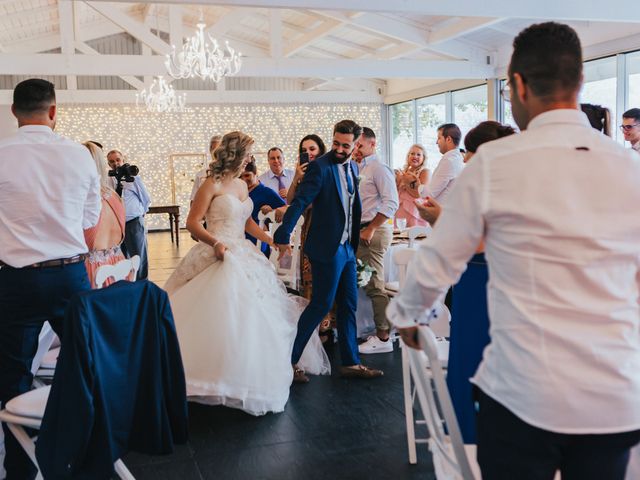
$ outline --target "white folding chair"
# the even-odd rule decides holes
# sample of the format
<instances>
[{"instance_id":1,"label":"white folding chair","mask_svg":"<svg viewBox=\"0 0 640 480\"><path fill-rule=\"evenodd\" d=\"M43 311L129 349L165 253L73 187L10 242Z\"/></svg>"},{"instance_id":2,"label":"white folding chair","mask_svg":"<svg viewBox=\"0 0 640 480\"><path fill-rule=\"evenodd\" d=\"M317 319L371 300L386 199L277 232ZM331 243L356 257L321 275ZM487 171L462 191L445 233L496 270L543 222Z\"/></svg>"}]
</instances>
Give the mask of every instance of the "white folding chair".
<instances>
[{"instance_id":1,"label":"white folding chair","mask_svg":"<svg viewBox=\"0 0 640 480\"><path fill-rule=\"evenodd\" d=\"M464 445L447 386L444 371L440 362L438 348L435 333L427 326L420 326L418 334L422 350L412 349L405 346L404 350L407 354L411 376L415 384L418 401L423 414L425 424L429 433L429 437L426 442L432 455L436 478L442 480L469 480L480 479L480 473L475 458L475 445Z\"/></svg>"},{"instance_id":2,"label":"white folding chair","mask_svg":"<svg viewBox=\"0 0 640 480\"><path fill-rule=\"evenodd\" d=\"M405 413L409 459L410 464L417 464L417 453L416 444L426 444L428 439L416 439L415 429L417 425L426 425L425 420L415 420L413 410L414 402L416 394L416 390L412 385L412 380L409 362L408 348L401 342L402 356L403 384ZM408 266L417 250L416 248L398 249L394 254L393 260L398 269L398 277L400 288L405 285ZM442 339L439 343L440 359L441 363L447 364L448 360L448 341ZM448 309L443 305L439 308L442 313L438 316L440 321L448 323L449 318ZM432 312L425 312L426 315Z\"/></svg>"},{"instance_id":3,"label":"white folding chair","mask_svg":"<svg viewBox=\"0 0 640 480\"><path fill-rule=\"evenodd\" d=\"M107 279L111 278L116 282L127 278L131 273L131 278L135 279L140 263L140 257L137 254L129 259L124 259L113 265L104 265L98 268L95 277L95 282L98 288L103 288ZM40 356L40 345L33 364L35 368L37 358L37 368L31 370L34 375L34 386L39 387L45 385L45 381L50 381L53 377L58 356L60 351L60 347L52 348L48 347ZM56 337L48 323L44 323L43 332L47 326L53 336L52 341L48 344L51 346Z\"/></svg>"},{"instance_id":4,"label":"white folding chair","mask_svg":"<svg viewBox=\"0 0 640 480\"><path fill-rule=\"evenodd\" d=\"M433 229L429 226L421 226L415 225L417 226L410 227L407 231L409 248L414 248L416 241L419 237L426 237Z\"/></svg>"},{"instance_id":5,"label":"white folding chair","mask_svg":"<svg viewBox=\"0 0 640 480\"><path fill-rule=\"evenodd\" d=\"M136 277L140 264L140 257L136 255L130 258L122 260L113 265L103 265L98 268L95 275L95 288L102 288L104 284L109 278L113 278L115 282L126 279L129 274L132 274L132 279Z\"/></svg>"},{"instance_id":6,"label":"white folding chair","mask_svg":"<svg viewBox=\"0 0 640 480\"><path fill-rule=\"evenodd\" d=\"M301 216L298 220L291 234L291 245L292 249L291 262L283 266L278 258L279 254L276 248L271 250L271 254L269 259L276 269L279 279L287 286L292 289L297 290L298 286L301 239L302 226L305 219ZM267 227L271 237L280 224L275 222L275 210L265 214L259 212L259 226L263 229L268 219L270 221ZM257 248L261 248L262 242L258 239Z\"/></svg>"},{"instance_id":7,"label":"white folding chair","mask_svg":"<svg viewBox=\"0 0 640 480\"><path fill-rule=\"evenodd\" d=\"M32 372L36 375L34 382L35 389L14 398L8 402L0 413L0 421L5 422L10 430L34 464L38 466L35 455L35 438L31 438L25 431L25 427L39 429L41 424L51 386L44 386L42 379L53 378L60 348L48 350L56 336L47 321L44 326L39 338L39 346L32 365ZM124 259L114 265L104 265L98 268L96 275L96 283L101 289L108 278L112 278L116 281L126 279L131 272L134 279L139 267L140 259L137 255L129 259ZM114 465L117 475L123 480L136 480L121 460L117 460ZM36 479L43 479L39 471Z\"/></svg>"}]
</instances>

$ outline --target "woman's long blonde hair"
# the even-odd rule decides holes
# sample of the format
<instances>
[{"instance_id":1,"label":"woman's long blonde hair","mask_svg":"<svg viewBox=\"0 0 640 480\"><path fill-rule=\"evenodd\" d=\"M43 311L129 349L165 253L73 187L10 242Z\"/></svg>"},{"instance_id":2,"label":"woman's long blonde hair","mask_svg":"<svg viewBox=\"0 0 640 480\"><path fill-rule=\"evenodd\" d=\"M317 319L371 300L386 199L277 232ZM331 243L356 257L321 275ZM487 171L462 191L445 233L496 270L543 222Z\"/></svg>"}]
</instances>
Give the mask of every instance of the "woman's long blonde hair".
<instances>
[{"instance_id":1,"label":"woman's long blonde hair","mask_svg":"<svg viewBox=\"0 0 640 480\"><path fill-rule=\"evenodd\" d=\"M208 176L212 177L216 182L221 180L230 175L236 177L240 175L243 166L243 162L249 149L254 142L253 138L239 131L234 131L224 135L220 145L213 151L213 161L209 164Z\"/></svg>"},{"instance_id":2,"label":"woman's long blonde hair","mask_svg":"<svg viewBox=\"0 0 640 480\"><path fill-rule=\"evenodd\" d=\"M108 174L107 163L102 149L92 141L86 141L82 143L89 151L93 159L100 177L101 190L112 190L112 183L109 178Z\"/></svg>"},{"instance_id":3,"label":"woman's long blonde hair","mask_svg":"<svg viewBox=\"0 0 640 480\"><path fill-rule=\"evenodd\" d=\"M418 169L419 172L425 168L426 168L427 153L425 147L422 145L417 143L415 144L414 144L408 149L405 162L404 171L406 172L409 168L409 157L411 150L415 147L421 150L423 155L423 159L422 163Z\"/></svg>"}]
</instances>

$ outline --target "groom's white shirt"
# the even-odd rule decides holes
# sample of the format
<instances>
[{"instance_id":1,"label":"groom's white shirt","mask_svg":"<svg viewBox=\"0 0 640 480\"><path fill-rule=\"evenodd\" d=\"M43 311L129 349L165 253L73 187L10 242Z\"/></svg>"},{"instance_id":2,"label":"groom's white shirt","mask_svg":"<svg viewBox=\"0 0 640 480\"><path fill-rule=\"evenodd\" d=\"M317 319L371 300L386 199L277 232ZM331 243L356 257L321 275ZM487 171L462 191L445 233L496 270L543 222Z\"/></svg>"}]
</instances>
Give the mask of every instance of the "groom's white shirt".
<instances>
[{"instance_id":1,"label":"groom's white shirt","mask_svg":"<svg viewBox=\"0 0 640 480\"><path fill-rule=\"evenodd\" d=\"M341 200L346 220L340 244L343 244L351 238L352 220L352 210L355 194L348 194L348 188L344 165L347 164L349 173L355 193L356 183L352 173L351 161L348 158L346 161L337 165L339 173L341 189Z\"/></svg>"}]
</instances>

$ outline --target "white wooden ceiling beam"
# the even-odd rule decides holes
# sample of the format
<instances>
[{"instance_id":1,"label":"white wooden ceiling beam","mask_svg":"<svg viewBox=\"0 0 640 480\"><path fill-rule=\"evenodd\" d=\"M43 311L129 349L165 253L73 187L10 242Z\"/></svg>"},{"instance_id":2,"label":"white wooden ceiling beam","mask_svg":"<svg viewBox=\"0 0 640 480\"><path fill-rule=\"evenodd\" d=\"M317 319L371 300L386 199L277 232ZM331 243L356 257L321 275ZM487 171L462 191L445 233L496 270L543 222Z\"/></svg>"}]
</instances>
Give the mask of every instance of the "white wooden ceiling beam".
<instances>
[{"instance_id":1,"label":"white wooden ceiling beam","mask_svg":"<svg viewBox=\"0 0 640 480\"><path fill-rule=\"evenodd\" d=\"M310 30L305 34L304 34L298 39L294 41L285 49L284 56L288 57L294 54L334 31L343 26L343 23L337 20L327 19L318 26Z\"/></svg>"},{"instance_id":2,"label":"white wooden ceiling beam","mask_svg":"<svg viewBox=\"0 0 640 480\"><path fill-rule=\"evenodd\" d=\"M483 17L460 17L451 22L447 22L447 24L441 28L432 29L428 38L428 43L432 45L455 39L466 34L471 33L482 28L489 27L502 22L505 18Z\"/></svg>"},{"instance_id":3,"label":"white wooden ceiling beam","mask_svg":"<svg viewBox=\"0 0 640 480\"><path fill-rule=\"evenodd\" d=\"M100 52L90 47L90 46L83 42L76 41L74 47L76 49L86 55L101 56ZM132 86L138 90L144 89L145 84L134 76L126 75L120 75L119 77L124 81ZM100 60L98 58L98 63Z\"/></svg>"},{"instance_id":4,"label":"white wooden ceiling beam","mask_svg":"<svg viewBox=\"0 0 640 480\"><path fill-rule=\"evenodd\" d=\"M283 30L282 11L277 9L269 11L269 19L270 29L269 33L270 37L270 53L272 58L279 58L283 56Z\"/></svg>"},{"instance_id":5,"label":"white wooden ceiling beam","mask_svg":"<svg viewBox=\"0 0 640 480\"><path fill-rule=\"evenodd\" d=\"M178 47L182 45L184 36L183 31L183 11L182 6L176 5L169 5L169 43Z\"/></svg>"},{"instance_id":6,"label":"white wooden ceiling beam","mask_svg":"<svg viewBox=\"0 0 640 480\"><path fill-rule=\"evenodd\" d=\"M310 9L367 12L404 13L429 16L457 17L462 13L469 17L499 17L565 21L578 20L640 23L640 9L628 8L614 8L606 2L571 0L539 0L535 2L528 0L513 0L509 3L502 0L485 0L481 2L474 0L440 1L390 0L305 0L301 2L297 0L215 0L215 5L235 7L272 8L297 9L304 8ZM185 4L211 4L211 0L154 0L154 3Z\"/></svg>"},{"instance_id":7,"label":"white wooden ceiling beam","mask_svg":"<svg viewBox=\"0 0 640 480\"><path fill-rule=\"evenodd\" d=\"M342 21L378 35L382 34L395 40L414 45L421 50L427 50L456 59L465 59L482 65L486 65L486 58L493 53L480 48L467 45L454 39L447 42L431 43L429 39L430 32L405 22L381 15L370 13L355 15L348 15L342 12L334 11L313 11L318 15Z\"/></svg>"},{"instance_id":8,"label":"white wooden ceiling beam","mask_svg":"<svg viewBox=\"0 0 640 480\"><path fill-rule=\"evenodd\" d=\"M229 30L239 25L242 20L248 15L252 13L251 10L239 8L235 8L222 15L215 23L205 29L205 32L214 37L221 37L226 35Z\"/></svg>"},{"instance_id":9,"label":"white wooden ceiling beam","mask_svg":"<svg viewBox=\"0 0 640 480\"><path fill-rule=\"evenodd\" d=\"M179 91L187 93L187 107L200 104L261 103L381 103L382 99L380 95L369 92L347 91L242 91L229 90L223 91L208 90L204 91ZM60 89L56 91L56 98L59 105L78 103L82 104L91 103L117 104L122 103L135 104L135 92L131 90L77 90L73 91ZM12 90L0 90L0 105L10 105L12 101Z\"/></svg>"},{"instance_id":10,"label":"white wooden ceiling beam","mask_svg":"<svg viewBox=\"0 0 640 480\"><path fill-rule=\"evenodd\" d=\"M73 2L70 0L58 0L59 31L61 50L63 54L71 55L75 54L74 12ZM77 77L74 75L66 75L67 89L72 90L77 90Z\"/></svg>"},{"instance_id":11,"label":"white wooden ceiling beam","mask_svg":"<svg viewBox=\"0 0 640 480\"><path fill-rule=\"evenodd\" d=\"M141 22L112 6L105 3L90 1L85 2L95 10L109 20L120 27L132 36L148 46L153 50L160 54L168 54L171 47L157 36L152 34L148 28Z\"/></svg>"},{"instance_id":12,"label":"white wooden ceiling beam","mask_svg":"<svg viewBox=\"0 0 640 480\"><path fill-rule=\"evenodd\" d=\"M272 59L268 58L245 58L240 73L242 77L286 77L290 78L309 77L325 77L329 74L349 78L473 78L482 79L494 77L494 69L464 61L443 61L355 59L334 59L328 64L313 59L295 58ZM164 56L118 55L100 55L100 62L88 55L40 54L6 54L0 54L0 74L35 75L131 75L136 76L161 74L165 72Z\"/></svg>"}]
</instances>

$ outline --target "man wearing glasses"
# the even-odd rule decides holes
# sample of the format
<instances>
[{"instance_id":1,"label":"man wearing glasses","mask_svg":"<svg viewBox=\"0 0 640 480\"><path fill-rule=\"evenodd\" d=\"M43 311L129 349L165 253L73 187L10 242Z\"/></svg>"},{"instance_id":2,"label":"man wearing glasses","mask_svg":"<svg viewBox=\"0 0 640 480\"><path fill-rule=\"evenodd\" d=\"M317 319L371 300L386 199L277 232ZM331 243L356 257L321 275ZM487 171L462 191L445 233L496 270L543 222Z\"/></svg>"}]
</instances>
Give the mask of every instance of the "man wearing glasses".
<instances>
[{"instance_id":1,"label":"man wearing glasses","mask_svg":"<svg viewBox=\"0 0 640 480\"><path fill-rule=\"evenodd\" d=\"M631 148L640 154L640 108L633 108L623 113L623 121L620 127L623 132L625 141L631 142Z\"/></svg>"}]
</instances>

